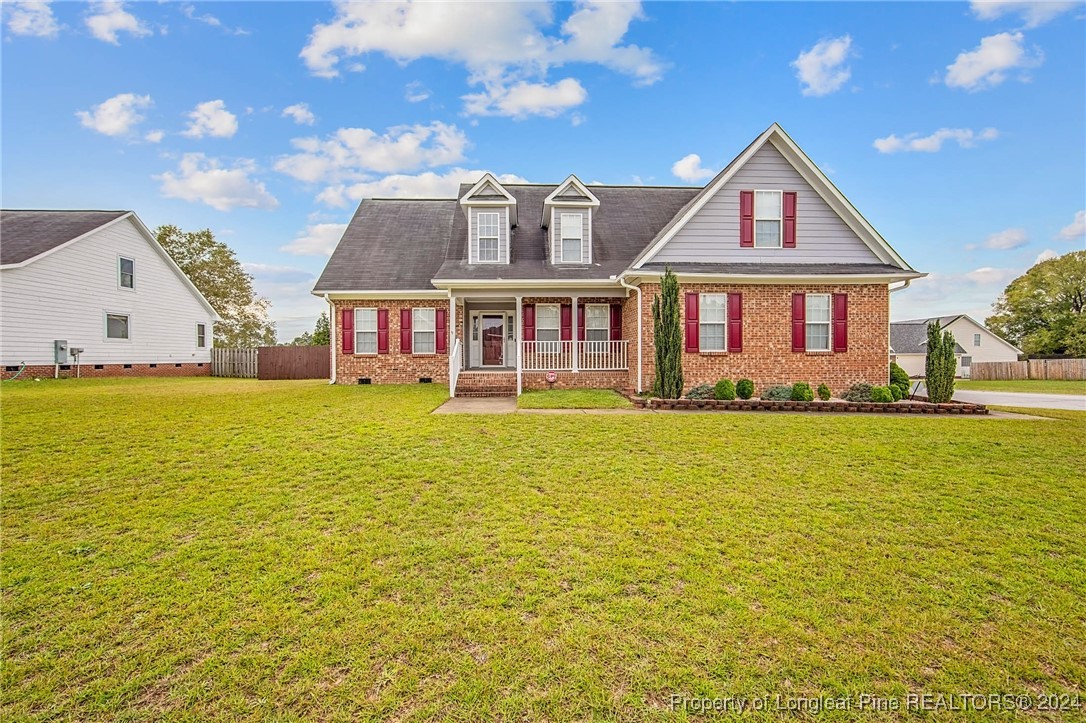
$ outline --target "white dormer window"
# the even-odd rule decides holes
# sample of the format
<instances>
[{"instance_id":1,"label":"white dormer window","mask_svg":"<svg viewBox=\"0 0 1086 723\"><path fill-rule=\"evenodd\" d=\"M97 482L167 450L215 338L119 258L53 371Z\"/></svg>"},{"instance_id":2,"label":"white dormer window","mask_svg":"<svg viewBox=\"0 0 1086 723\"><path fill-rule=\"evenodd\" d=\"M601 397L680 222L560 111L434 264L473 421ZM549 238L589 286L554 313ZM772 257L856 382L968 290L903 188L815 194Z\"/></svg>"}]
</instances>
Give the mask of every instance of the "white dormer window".
<instances>
[{"instance_id":1,"label":"white dormer window","mask_svg":"<svg viewBox=\"0 0 1086 723\"><path fill-rule=\"evenodd\" d=\"M561 250L561 262L566 263L583 263L583 215L579 213L560 213Z\"/></svg>"},{"instance_id":2,"label":"white dormer window","mask_svg":"<svg viewBox=\"0 0 1086 723\"><path fill-rule=\"evenodd\" d=\"M499 234L500 214L495 212L479 212L478 217L478 262L500 262L500 238Z\"/></svg>"}]
</instances>

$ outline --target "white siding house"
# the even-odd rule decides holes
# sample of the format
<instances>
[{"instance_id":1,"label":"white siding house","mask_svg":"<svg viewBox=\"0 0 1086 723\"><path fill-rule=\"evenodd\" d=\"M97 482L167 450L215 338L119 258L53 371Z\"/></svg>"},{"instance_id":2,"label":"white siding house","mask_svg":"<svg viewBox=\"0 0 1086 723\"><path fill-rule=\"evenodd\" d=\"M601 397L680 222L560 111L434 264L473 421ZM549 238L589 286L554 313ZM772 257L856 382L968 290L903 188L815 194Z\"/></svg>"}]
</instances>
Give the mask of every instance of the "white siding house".
<instances>
[{"instance_id":1,"label":"white siding house","mask_svg":"<svg viewBox=\"0 0 1086 723\"><path fill-rule=\"evenodd\" d=\"M941 328L951 332L958 347L956 355L957 359L956 376L969 378L972 364L976 362L1007 361L1017 361L1021 351L966 314L924 319L917 319L891 323L891 350L898 364L912 376L923 376L925 372L926 350L925 346L926 328L931 321L939 321Z\"/></svg>"},{"instance_id":2,"label":"white siding house","mask_svg":"<svg viewBox=\"0 0 1086 723\"><path fill-rule=\"evenodd\" d=\"M80 366L90 372L98 365L105 369L127 365L210 365L213 325L217 317L212 307L170 258L133 212L4 211L0 230L0 361L7 371L16 366L52 366L55 362L54 341L65 340L69 348L81 348Z\"/></svg>"}]
</instances>

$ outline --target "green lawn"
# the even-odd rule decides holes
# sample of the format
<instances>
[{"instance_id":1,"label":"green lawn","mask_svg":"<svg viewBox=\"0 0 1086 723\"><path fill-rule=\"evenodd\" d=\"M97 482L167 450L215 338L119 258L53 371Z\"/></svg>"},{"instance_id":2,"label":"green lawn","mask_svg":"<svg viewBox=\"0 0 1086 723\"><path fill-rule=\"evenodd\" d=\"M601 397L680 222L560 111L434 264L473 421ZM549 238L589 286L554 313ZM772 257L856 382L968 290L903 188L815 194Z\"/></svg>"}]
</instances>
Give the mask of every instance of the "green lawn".
<instances>
[{"instance_id":1,"label":"green lawn","mask_svg":"<svg viewBox=\"0 0 1086 723\"><path fill-rule=\"evenodd\" d=\"M633 404L613 390L603 389L573 389L571 390L556 390L534 391L523 393L518 400L518 407L524 409L614 409L631 408Z\"/></svg>"},{"instance_id":2,"label":"green lawn","mask_svg":"<svg viewBox=\"0 0 1086 723\"><path fill-rule=\"evenodd\" d=\"M955 380L955 388L963 390L1060 394L1086 395L1086 381L1035 380L998 381L963 380Z\"/></svg>"},{"instance_id":3,"label":"green lawn","mask_svg":"<svg viewBox=\"0 0 1086 723\"><path fill-rule=\"evenodd\" d=\"M428 415L445 397L440 387L329 386L319 382L194 379L15 383L2 386L2 664L0 718L77 720L693 720L699 716L668 711L672 696L950 693L1086 693L1086 412L1042 420L784 414ZM871 719L855 711L825 717Z\"/></svg>"}]
</instances>

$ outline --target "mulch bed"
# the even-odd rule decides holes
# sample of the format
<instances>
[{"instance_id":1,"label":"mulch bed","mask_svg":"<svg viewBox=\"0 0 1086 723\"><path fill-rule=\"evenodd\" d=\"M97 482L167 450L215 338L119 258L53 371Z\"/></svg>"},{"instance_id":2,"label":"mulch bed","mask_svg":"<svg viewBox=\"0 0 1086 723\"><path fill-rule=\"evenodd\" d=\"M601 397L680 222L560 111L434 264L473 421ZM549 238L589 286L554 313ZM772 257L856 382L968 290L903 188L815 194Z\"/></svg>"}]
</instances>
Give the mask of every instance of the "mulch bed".
<instances>
[{"instance_id":1,"label":"mulch bed","mask_svg":"<svg viewBox=\"0 0 1086 723\"><path fill-rule=\"evenodd\" d=\"M933 404L925 400L904 400L890 403L852 402L839 400L803 402L762 400L758 399L726 401L721 400L683 399L672 400L640 397L635 394L626 394L631 402L639 408L674 410L696 410L791 412L902 414L987 415L989 411L985 405L960 402Z\"/></svg>"}]
</instances>

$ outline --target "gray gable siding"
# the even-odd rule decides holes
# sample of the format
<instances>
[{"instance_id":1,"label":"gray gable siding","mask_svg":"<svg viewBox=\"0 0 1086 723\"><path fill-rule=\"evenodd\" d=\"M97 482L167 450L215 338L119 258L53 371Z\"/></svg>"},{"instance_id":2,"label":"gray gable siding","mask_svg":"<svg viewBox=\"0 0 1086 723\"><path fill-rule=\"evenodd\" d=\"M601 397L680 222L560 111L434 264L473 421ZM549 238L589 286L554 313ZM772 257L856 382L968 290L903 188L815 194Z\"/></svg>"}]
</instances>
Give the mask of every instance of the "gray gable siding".
<instances>
[{"instance_id":1,"label":"gray gable siding","mask_svg":"<svg viewBox=\"0 0 1086 723\"><path fill-rule=\"evenodd\" d=\"M582 217L582 237L584 245L583 263L588 263L592 257L591 252L592 239L591 234L591 207L572 207L562 206L552 208L553 220L551 227L551 255L552 263L561 263L561 219L562 213L580 213Z\"/></svg>"},{"instance_id":2,"label":"gray gable siding","mask_svg":"<svg viewBox=\"0 0 1086 723\"><path fill-rule=\"evenodd\" d=\"M802 264L807 263L882 263L878 257L825 202L772 144L766 143L650 261L655 262L720 262ZM797 191L797 248L785 249L740 248L739 243L739 191L753 189Z\"/></svg>"},{"instance_id":3,"label":"gray gable siding","mask_svg":"<svg viewBox=\"0 0 1086 723\"><path fill-rule=\"evenodd\" d=\"M509 263L508 214L508 209L504 207L469 207L470 222L469 233L469 258L471 262L478 262L478 214L490 212L499 214L499 263L505 264Z\"/></svg>"}]
</instances>

